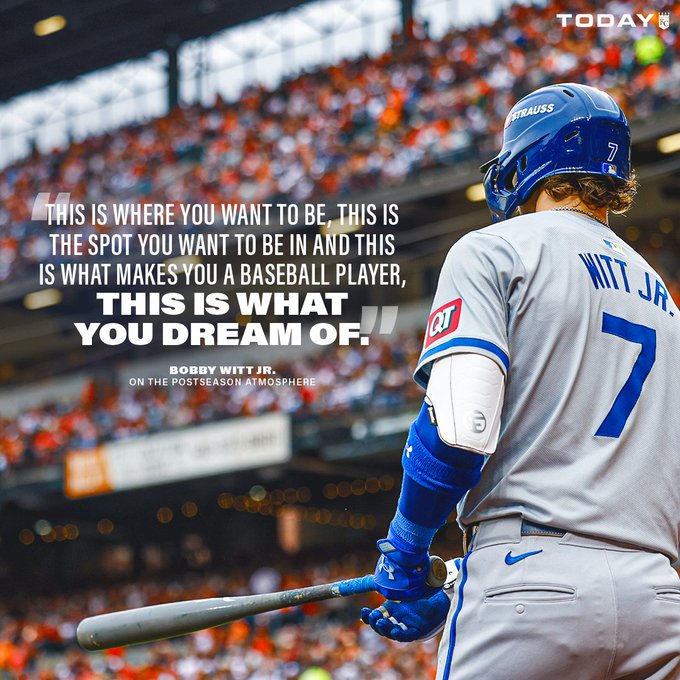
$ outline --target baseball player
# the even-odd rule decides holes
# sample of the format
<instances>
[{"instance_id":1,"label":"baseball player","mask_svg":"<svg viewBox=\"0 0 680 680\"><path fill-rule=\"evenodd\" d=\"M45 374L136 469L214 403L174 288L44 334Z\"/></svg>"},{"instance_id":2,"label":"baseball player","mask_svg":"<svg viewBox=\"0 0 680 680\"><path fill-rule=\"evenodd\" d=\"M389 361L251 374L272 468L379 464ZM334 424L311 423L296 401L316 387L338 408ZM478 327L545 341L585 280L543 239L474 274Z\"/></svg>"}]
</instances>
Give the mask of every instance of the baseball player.
<instances>
[{"instance_id":1,"label":"baseball player","mask_svg":"<svg viewBox=\"0 0 680 680\"><path fill-rule=\"evenodd\" d=\"M659 274L607 226L608 212L626 212L636 190L630 163L630 131L623 112L610 96L592 87L568 83L541 88L518 102L507 116L501 153L483 167L487 202L496 224L465 236L451 248L442 270L414 379L427 390L424 404L410 431L403 455L404 476L398 507L386 538L378 541L377 588L388 600L380 609L362 609L362 619L381 635L403 641L423 638L445 627L439 651L438 680L680 679L680 581L671 564L678 559L680 504L680 361L680 314ZM430 541L455 507L468 542L453 589L435 591L426 584Z\"/></svg>"}]
</instances>

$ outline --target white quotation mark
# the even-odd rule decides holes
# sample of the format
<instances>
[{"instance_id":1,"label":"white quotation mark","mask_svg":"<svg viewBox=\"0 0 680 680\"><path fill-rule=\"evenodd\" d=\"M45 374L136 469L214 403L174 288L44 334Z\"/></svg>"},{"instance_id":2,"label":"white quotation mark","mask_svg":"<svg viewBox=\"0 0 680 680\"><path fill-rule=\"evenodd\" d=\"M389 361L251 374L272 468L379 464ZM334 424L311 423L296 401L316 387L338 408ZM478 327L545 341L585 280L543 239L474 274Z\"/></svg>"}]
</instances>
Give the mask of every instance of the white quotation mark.
<instances>
[{"instance_id":1,"label":"white quotation mark","mask_svg":"<svg viewBox=\"0 0 680 680\"><path fill-rule=\"evenodd\" d=\"M32 210L31 219L34 221L48 221L48 214L47 205L51 205L50 200L51 194L48 192L41 192L36 195ZM69 205L70 193L63 192L57 194L54 204Z\"/></svg>"}]
</instances>

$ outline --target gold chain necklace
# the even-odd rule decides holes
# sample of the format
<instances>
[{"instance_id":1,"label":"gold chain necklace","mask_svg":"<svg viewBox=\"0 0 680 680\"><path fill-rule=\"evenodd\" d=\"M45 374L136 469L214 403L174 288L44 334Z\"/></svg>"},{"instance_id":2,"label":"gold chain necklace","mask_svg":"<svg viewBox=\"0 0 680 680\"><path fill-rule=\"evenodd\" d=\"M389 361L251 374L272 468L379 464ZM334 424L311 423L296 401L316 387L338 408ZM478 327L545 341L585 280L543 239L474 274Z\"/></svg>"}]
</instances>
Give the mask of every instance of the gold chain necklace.
<instances>
[{"instance_id":1,"label":"gold chain necklace","mask_svg":"<svg viewBox=\"0 0 680 680\"><path fill-rule=\"evenodd\" d=\"M596 216L593 212L574 207L566 206L568 207L562 207L554 208L554 210L559 211L570 211L580 213L588 216L595 220L609 229L608 223L602 220Z\"/></svg>"}]
</instances>

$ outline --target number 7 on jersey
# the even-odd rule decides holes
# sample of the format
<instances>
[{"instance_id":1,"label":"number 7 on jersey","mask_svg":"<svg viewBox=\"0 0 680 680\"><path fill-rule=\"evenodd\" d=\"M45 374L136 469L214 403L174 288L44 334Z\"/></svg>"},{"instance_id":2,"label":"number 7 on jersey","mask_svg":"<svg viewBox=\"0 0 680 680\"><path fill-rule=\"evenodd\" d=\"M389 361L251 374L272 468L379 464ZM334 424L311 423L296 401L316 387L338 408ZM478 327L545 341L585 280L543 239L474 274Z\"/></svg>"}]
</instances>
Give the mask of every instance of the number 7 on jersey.
<instances>
[{"instance_id":1,"label":"number 7 on jersey","mask_svg":"<svg viewBox=\"0 0 680 680\"><path fill-rule=\"evenodd\" d=\"M617 438L621 435L627 421L640 396L644 382L649 374L656 358L656 330L604 312L602 323L602 332L616 336L628 341L640 344L641 350L635 362L628 378L617 395L609 411L594 436L603 436Z\"/></svg>"}]
</instances>

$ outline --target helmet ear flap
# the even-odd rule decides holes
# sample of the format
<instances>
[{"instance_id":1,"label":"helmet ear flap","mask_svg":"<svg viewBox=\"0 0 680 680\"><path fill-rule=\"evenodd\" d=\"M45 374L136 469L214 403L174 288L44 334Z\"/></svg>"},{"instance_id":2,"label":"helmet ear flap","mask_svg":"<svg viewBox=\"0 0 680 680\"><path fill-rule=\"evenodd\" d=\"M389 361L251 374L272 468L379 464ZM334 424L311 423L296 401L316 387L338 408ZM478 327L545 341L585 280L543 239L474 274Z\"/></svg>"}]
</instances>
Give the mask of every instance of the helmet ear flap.
<instances>
[{"instance_id":1,"label":"helmet ear flap","mask_svg":"<svg viewBox=\"0 0 680 680\"><path fill-rule=\"evenodd\" d=\"M528 162L526 155L523 155L517 162L511 172L509 172L504 181L504 187L506 191L513 192L516 188L520 180L521 176L526 170Z\"/></svg>"}]
</instances>

